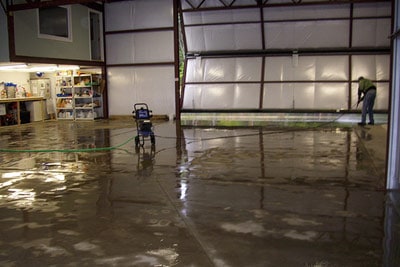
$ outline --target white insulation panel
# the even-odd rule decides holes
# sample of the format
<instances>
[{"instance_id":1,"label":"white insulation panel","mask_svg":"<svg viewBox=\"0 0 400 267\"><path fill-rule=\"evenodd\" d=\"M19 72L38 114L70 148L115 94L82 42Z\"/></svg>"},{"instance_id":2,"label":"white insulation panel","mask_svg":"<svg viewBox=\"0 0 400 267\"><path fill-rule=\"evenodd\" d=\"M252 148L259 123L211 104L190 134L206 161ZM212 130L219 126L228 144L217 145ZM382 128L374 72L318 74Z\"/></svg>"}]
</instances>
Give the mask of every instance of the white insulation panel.
<instances>
[{"instance_id":1,"label":"white insulation panel","mask_svg":"<svg viewBox=\"0 0 400 267\"><path fill-rule=\"evenodd\" d=\"M108 64L145 63L158 62L174 62L173 31L165 31L155 32L151 32L131 33L116 34L106 35L107 61Z\"/></svg>"},{"instance_id":2,"label":"white insulation panel","mask_svg":"<svg viewBox=\"0 0 400 267\"><path fill-rule=\"evenodd\" d=\"M234 50L261 49L262 45L260 31L260 24L255 23L253 24L242 24L220 25L199 26L187 27L185 29L187 41L187 47L189 52L198 51Z\"/></svg>"},{"instance_id":3,"label":"white insulation panel","mask_svg":"<svg viewBox=\"0 0 400 267\"><path fill-rule=\"evenodd\" d=\"M108 77L109 115L128 115L132 114L134 103L144 102L147 103L154 114L165 114L169 115L175 113L174 66L150 66L148 67L109 67L107 73Z\"/></svg>"},{"instance_id":4,"label":"white insulation panel","mask_svg":"<svg viewBox=\"0 0 400 267\"><path fill-rule=\"evenodd\" d=\"M271 49L287 49L310 48L333 47L348 47L349 28L349 24L348 20L325 20L323 21L303 21L264 23L266 48Z\"/></svg>"},{"instance_id":5,"label":"white insulation panel","mask_svg":"<svg viewBox=\"0 0 400 267\"><path fill-rule=\"evenodd\" d=\"M111 31L127 30L148 28L171 27L173 26L173 0L136 0L134 1L124 1L108 3L105 4L105 31Z\"/></svg>"},{"instance_id":6,"label":"white insulation panel","mask_svg":"<svg viewBox=\"0 0 400 267\"><path fill-rule=\"evenodd\" d=\"M316 109L347 109L348 101L348 96L349 88L348 83L315 83L314 107Z\"/></svg>"},{"instance_id":7,"label":"white insulation panel","mask_svg":"<svg viewBox=\"0 0 400 267\"><path fill-rule=\"evenodd\" d=\"M386 47L390 46L390 40L389 36L391 35L391 19L389 18L387 19L362 19L354 20L353 25L353 34L352 45L355 47Z\"/></svg>"},{"instance_id":8,"label":"white insulation panel","mask_svg":"<svg viewBox=\"0 0 400 267\"><path fill-rule=\"evenodd\" d=\"M261 81L265 81L262 99L264 109L306 109L327 110L348 109L349 98L355 104L357 90L349 87L349 81L356 81L360 75L378 82L379 90L375 108L384 109L388 107L388 81L390 77L390 55L347 55L305 56L294 52L292 56L266 57L263 77L259 77L262 66L262 58L212 58L204 59L197 57L188 61L186 81L190 83L186 85L185 91L184 108L197 109L229 109L258 107ZM316 4L299 6L267 7L263 9L265 49L291 50L312 49L347 49L351 43L352 47L390 47L389 37L391 29L391 3L361 3L333 5ZM244 10L184 12L185 28L189 52L204 51L263 50L259 24L260 15L257 9L244 9ZM181 2L184 8L221 6L222 1L187 0ZM268 4L293 4L293 0L268 0ZM322 2L317 0L302 0L302 3ZM252 84L241 84L242 80Z\"/></svg>"},{"instance_id":9,"label":"white insulation panel","mask_svg":"<svg viewBox=\"0 0 400 267\"><path fill-rule=\"evenodd\" d=\"M349 5L342 4L344 5L317 6L319 5L301 6L297 6L273 7L264 8L264 16L265 20L269 21L278 20L276 21L287 20L322 19L343 18L348 18L350 13L349 12Z\"/></svg>"},{"instance_id":10,"label":"white insulation panel","mask_svg":"<svg viewBox=\"0 0 400 267\"><path fill-rule=\"evenodd\" d=\"M353 13L353 17L357 18L358 17L364 17L385 16L391 16L391 2L381 2L377 3L354 3Z\"/></svg>"},{"instance_id":11,"label":"white insulation panel","mask_svg":"<svg viewBox=\"0 0 400 267\"><path fill-rule=\"evenodd\" d=\"M294 106L293 100L294 92L294 84L290 83L273 83L269 84L265 84L264 87L263 104L263 108L268 109L292 109Z\"/></svg>"},{"instance_id":12,"label":"white insulation panel","mask_svg":"<svg viewBox=\"0 0 400 267\"><path fill-rule=\"evenodd\" d=\"M390 55L358 56L336 56L309 56L295 55L282 57L267 57L265 61L265 73L261 73L262 58L258 57L222 58L203 58L199 57L188 60L184 104L183 109L254 109L259 107L261 80L266 81L262 97L263 109L347 109L349 96L354 104L357 99L357 83L353 82L351 90L347 81L363 76L378 81L378 94L375 108L386 110L388 106L389 86L388 82L390 71ZM353 47L390 47L390 18L372 18L376 16L390 16L391 3L356 3L354 7L354 25L350 25L350 4L330 5L307 5L301 6L264 8L264 32L266 49L278 49L347 48L351 40ZM167 62L173 62L173 31L128 32L137 29L150 29L173 26L172 8L174 0L137 0L114 2L105 4L105 31L129 31L122 33L106 34L107 54L107 64L125 64ZM257 7L225 11L212 10L205 12L184 12L183 17L188 48L188 52L204 51L263 50L260 20L260 11ZM109 109L111 115L131 115L134 103L146 101L155 114L171 114L175 112L174 93L174 66L146 67L108 67ZM238 0L231 2L223 0L181 0L183 9L197 7L222 7L224 2L235 6L256 4L254 0ZM281 3L293 3L293 0L268 0L268 4ZM305 3L321 2L317 0L301 0ZM352 40L348 39L350 35L349 29L352 28Z\"/></svg>"},{"instance_id":13,"label":"white insulation panel","mask_svg":"<svg viewBox=\"0 0 400 267\"><path fill-rule=\"evenodd\" d=\"M350 59L348 55L308 56L295 55L283 57L268 57L265 61L264 83L263 109L307 109L330 110L347 109L349 96L348 79L356 80L360 76L376 80L388 80L390 72L390 55L367 55L351 56L352 68L352 78L349 73L349 65ZM186 86L184 104L184 108L193 109L220 109L253 108L257 107L259 99L259 85L255 84L260 81L259 73L261 69L262 59L257 57L239 58L198 58L188 60L188 67L187 82L198 83L206 82L207 84L190 84ZM380 89L375 108L384 109L388 108L388 91L386 83L381 83L382 88ZM233 83L243 81L250 81L256 83L250 87L254 90L241 90L250 85L238 84ZM232 82L232 84L209 84L211 82ZM357 101L353 87L352 89L352 102Z\"/></svg>"},{"instance_id":14,"label":"white insulation panel","mask_svg":"<svg viewBox=\"0 0 400 267\"><path fill-rule=\"evenodd\" d=\"M352 56L352 80L357 80L361 76L373 80L389 80L390 76L390 55L361 55L359 56Z\"/></svg>"},{"instance_id":15,"label":"white insulation panel","mask_svg":"<svg viewBox=\"0 0 400 267\"><path fill-rule=\"evenodd\" d=\"M261 58L208 58L203 59L200 57L188 60L187 73L186 82L201 82L224 81L259 81L261 77L261 66L262 62Z\"/></svg>"},{"instance_id":16,"label":"white insulation panel","mask_svg":"<svg viewBox=\"0 0 400 267\"><path fill-rule=\"evenodd\" d=\"M196 85L186 85L185 92L185 96L183 106L184 109L252 109L258 108L259 103L260 85L258 84L198 84Z\"/></svg>"},{"instance_id":17,"label":"white insulation panel","mask_svg":"<svg viewBox=\"0 0 400 267\"><path fill-rule=\"evenodd\" d=\"M220 23L239 22L257 21L260 20L260 13L259 9L234 9L232 10L209 11L205 12L183 13L183 17L185 25L200 24Z\"/></svg>"},{"instance_id":18,"label":"white insulation panel","mask_svg":"<svg viewBox=\"0 0 400 267\"><path fill-rule=\"evenodd\" d=\"M267 58L265 65L265 81L287 81L302 80L307 81L318 80L345 80L349 78L348 69L348 56L300 56L284 57L273 57Z\"/></svg>"},{"instance_id":19,"label":"white insulation panel","mask_svg":"<svg viewBox=\"0 0 400 267\"><path fill-rule=\"evenodd\" d=\"M342 109L347 109L347 102L348 88L347 83L274 83L270 84L265 84L264 88L263 103L263 109L318 109L323 110Z\"/></svg>"}]
</instances>

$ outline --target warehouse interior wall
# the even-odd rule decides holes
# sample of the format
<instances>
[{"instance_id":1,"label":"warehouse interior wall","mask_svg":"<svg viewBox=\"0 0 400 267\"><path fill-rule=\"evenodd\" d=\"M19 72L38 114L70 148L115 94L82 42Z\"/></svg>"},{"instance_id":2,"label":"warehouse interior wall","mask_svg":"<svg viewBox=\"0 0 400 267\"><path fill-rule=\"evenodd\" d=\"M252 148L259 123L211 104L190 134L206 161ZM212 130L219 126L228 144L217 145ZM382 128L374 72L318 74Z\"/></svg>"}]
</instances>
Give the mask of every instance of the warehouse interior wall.
<instances>
[{"instance_id":1,"label":"warehouse interior wall","mask_svg":"<svg viewBox=\"0 0 400 267\"><path fill-rule=\"evenodd\" d=\"M16 55L20 56L52 58L57 59L57 58L73 60L91 60L90 51L89 22L89 8L82 5L70 5L71 10L72 34L72 39L69 41L62 41L42 38L38 38L38 26L37 9L21 10L13 13L14 21L15 45L15 51Z\"/></svg>"},{"instance_id":2,"label":"warehouse interior wall","mask_svg":"<svg viewBox=\"0 0 400 267\"><path fill-rule=\"evenodd\" d=\"M137 0L135 1L112 2L105 4L105 25L106 59L109 99L109 115L114 116L131 114L135 103L147 103L152 110L154 114L162 114L174 117L175 107L175 77L173 0Z\"/></svg>"},{"instance_id":3,"label":"warehouse interior wall","mask_svg":"<svg viewBox=\"0 0 400 267\"><path fill-rule=\"evenodd\" d=\"M301 111L356 111L357 95L357 77L363 76L373 80L380 89L375 109L387 112L389 104L390 76L390 47L391 21L391 2L349 3L326 1L294 5L292 1L268 1L266 5L257 5L255 1L235 1L230 5L224 5L222 1L181 1L182 9L182 21L187 60L183 92L183 112L188 111L216 110L223 111L251 110L270 111L282 110Z\"/></svg>"},{"instance_id":4,"label":"warehouse interior wall","mask_svg":"<svg viewBox=\"0 0 400 267\"><path fill-rule=\"evenodd\" d=\"M349 97L352 104L357 103L357 91L358 85L356 81L359 76L364 76L377 81L377 85L380 90L375 109L387 110L389 97L390 55L320 56L298 56L280 56L267 58L257 57L215 58L197 58L188 60L188 64L183 108L192 110L201 109L218 109L223 110L246 109L289 109L344 110L355 109L355 105L349 107ZM259 90L263 79L263 91ZM349 70L350 60L353 64ZM261 97L262 106L259 107Z\"/></svg>"},{"instance_id":5,"label":"warehouse interior wall","mask_svg":"<svg viewBox=\"0 0 400 267\"><path fill-rule=\"evenodd\" d=\"M270 1L238 0L232 2L203 0L136 0L132 1L115 1L104 3L104 22L105 54L104 61L106 69L109 116L131 114L134 102L147 102L156 114L165 114L173 116L176 110L191 111L215 110L220 111L315 111L355 111L357 95L357 78L362 75L377 83L379 90L376 106L377 111L387 112L389 104L391 58L390 41L392 12L391 1L369 1L357 3L338 1L300 1L296 4L291 0ZM14 11L15 54L33 59L76 60L96 63L91 59L89 28L89 7L82 5L71 5L73 29L72 43L37 38L36 9ZM174 50L176 46L174 8L179 9L180 29L185 65L178 102L176 102L176 56ZM3 13L1 19L6 19Z\"/></svg>"}]
</instances>

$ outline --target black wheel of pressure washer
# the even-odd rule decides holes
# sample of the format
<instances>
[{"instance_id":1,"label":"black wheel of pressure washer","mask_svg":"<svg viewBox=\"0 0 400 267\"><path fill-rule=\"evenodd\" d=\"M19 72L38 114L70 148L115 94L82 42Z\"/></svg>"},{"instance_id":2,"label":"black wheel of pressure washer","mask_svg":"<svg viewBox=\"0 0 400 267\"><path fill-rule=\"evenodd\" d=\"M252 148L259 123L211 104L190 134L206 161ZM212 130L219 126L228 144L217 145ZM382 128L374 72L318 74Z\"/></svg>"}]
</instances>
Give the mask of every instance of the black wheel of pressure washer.
<instances>
[{"instance_id":1,"label":"black wheel of pressure washer","mask_svg":"<svg viewBox=\"0 0 400 267\"><path fill-rule=\"evenodd\" d=\"M153 135L150 136L151 144L153 144L154 146L155 142L155 136Z\"/></svg>"},{"instance_id":2,"label":"black wheel of pressure washer","mask_svg":"<svg viewBox=\"0 0 400 267\"><path fill-rule=\"evenodd\" d=\"M136 136L135 139L135 146L138 147L140 142L139 136Z\"/></svg>"}]
</instances>

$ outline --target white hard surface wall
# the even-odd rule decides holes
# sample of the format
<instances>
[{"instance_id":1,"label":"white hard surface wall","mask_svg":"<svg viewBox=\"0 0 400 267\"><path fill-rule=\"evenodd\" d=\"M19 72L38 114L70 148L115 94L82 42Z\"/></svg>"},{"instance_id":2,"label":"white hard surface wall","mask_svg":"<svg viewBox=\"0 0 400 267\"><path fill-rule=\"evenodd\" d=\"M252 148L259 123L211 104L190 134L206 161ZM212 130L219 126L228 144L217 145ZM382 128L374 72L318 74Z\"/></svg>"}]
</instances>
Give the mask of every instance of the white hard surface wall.
<instances>
[{"instance_id":1,"label":"white hard surface wall","mask_svg":"<svg viewBox=\"0 0 400 267\"><path fill-rule=\"evenodd\" d=\"M187 73L186 82L199 82L222 81L259 81L261 76L261 66L262 62L261 58L250 58L246 57L240 58L204 58L199 57L188 60Z\"/></svg>"},{"instance_id":2,"label":"white hard surface wall","mask_svg":"<svg viewBox=\"0 0 400 267\"><path fill-rule=\"evenodd\" d=\"M200 85L187 85L185 91L185 95L183 107L185 109L218 109L222 110L227 109L257 109L259 105L260 84L202 84Z\"/></svg>"},{"instance_id":3,"label":"white hard surface wall","mask_svg":"<svg viewBox=\"0 0 400 267\"><path fill-rule=\"evenodd\" d=\"M169 27L173 27L173 18L172 14L173 10L172 5L173 0L136 0L134 1L125 1L115 2L105 5L105 31L112 31L140 29L150 28Z\"/></svg>"},{"instance_id":4,"label":"white hard surface wall","mask_svg":"<svg viewBox=\"0 0 400 267\"><path fill-rule=\"evenodd\" d=\"M108 64L144 63L157 62L173 62L173 32L167 31L156 32L115 34L108 35L106 39L107 55L107 60Z\"/></svg>"},{"instance_id":5,"label":"white hard surface wall","mask_svg":"<svg viewBox=\"0 0 400 267\"><path fill-rule=\"evenodd\" d=\"M155 67L150 66L148 67L112 67L108 68L108 83L109 105L109 115L127 115L132 114L134 103L144 102L148 104L150 109L153 110L153 114L175 114L174 85L174 67L165 66Z\"/></svg>"}]
</instances>

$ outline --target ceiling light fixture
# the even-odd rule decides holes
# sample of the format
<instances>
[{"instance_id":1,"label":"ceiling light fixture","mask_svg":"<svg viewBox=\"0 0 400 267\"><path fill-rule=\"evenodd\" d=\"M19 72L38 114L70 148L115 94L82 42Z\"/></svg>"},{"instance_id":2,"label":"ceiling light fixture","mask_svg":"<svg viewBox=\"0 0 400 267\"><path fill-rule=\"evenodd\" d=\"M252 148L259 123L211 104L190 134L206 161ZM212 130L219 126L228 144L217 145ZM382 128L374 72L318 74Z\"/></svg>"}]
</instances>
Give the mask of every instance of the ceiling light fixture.
<instances>
[{"instance_id":1,"label":"ceiling light fixture","mask_svg":"<svg viewBox=\"0 0 400 267\"><path fill-rule=\"evenodd\" d=\"M0 63L0 70L7 71L28 72L50 72L68 70L79 70L80 68L79 66L75 65L67 65L45 64L31 64L20 63L16 64L12 64L2 65Z\"/></svg>"},{"instance_id":2,"label":"ceiling light fixture","mask_svg":"<svg viewBox=\"0 0 400 267\"><path fill-rule=\"evenodd\" d=\"M8 70L23 69L27 68L27 64L23 63L17 63L19 64L14 64L0 65L0 70Z\"/></svg>"}]
</instances>

